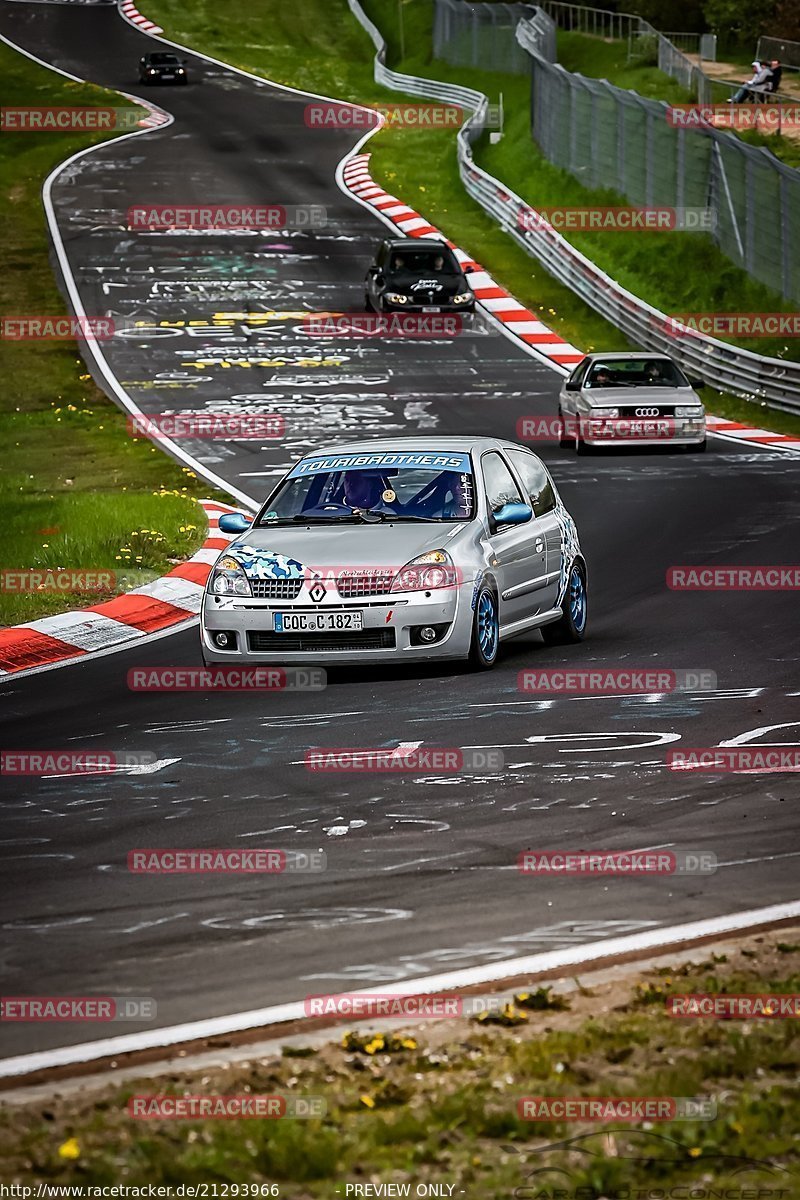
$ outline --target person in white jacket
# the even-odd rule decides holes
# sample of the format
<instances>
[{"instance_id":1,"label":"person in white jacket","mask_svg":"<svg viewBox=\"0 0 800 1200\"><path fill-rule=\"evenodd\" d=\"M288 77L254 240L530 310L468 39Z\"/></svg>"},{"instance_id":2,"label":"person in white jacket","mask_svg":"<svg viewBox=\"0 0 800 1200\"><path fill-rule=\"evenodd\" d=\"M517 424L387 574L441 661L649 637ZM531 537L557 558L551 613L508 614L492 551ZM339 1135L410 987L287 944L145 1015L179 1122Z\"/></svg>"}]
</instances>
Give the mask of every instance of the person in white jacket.
<instances>
[{"instance_id":1,"label":"person in white jacket","mask_svg":"<svg viewBox=\"0 0 800 1200\"><path fill-rule=\"evenodd\" d=\"M771 69L769 63L766 62L762 63L757 60L751 64L754 70L753 76L743 84L731 98L729 102L734 103L740 103L750 96L750 88L764 86L769 80L771 76Z\"/></svg>"}]
</instances>

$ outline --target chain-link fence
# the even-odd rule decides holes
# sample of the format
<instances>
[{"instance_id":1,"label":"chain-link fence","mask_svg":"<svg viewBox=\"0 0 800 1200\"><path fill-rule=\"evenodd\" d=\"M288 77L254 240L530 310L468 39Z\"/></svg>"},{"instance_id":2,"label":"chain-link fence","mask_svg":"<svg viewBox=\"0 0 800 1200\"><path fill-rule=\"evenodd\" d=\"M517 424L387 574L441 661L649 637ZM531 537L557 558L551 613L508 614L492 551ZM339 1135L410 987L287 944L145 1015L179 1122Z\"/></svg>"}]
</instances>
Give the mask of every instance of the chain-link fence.
<instances>
[{"instance_id":1,"label":"chain-link fence","mask_svg":"<svg viewBox=\"0 0 800 1200\"><path fill-rule=\"evenodd\" d=\"M611 188L635 205L710 208L713 213L713 238L731 261L791 301L800 301L800 173L776 160L767 150L749 146L731 134L704 124L692 129L669 124L667 104L645 99L605 82L573 74L539 57L521 26L520 39L528 46L532 63L532 136L548 160L569 172L587 188Z\"/></svg>"},{"instance_id":2,"label":"chain-link fence","mask_svg":"<svg viewBox=\"0 0 800 1200\"><path fill-rule=\"evenodd\" d=\"M716 98L728 98L738 85L710 79L684 52L690 45L695 48L700 40L701 58L716 59L716 39L711 35L699 40L699 34L662 34L639 15L588 7L571 3L566 0L540 0L541 6L561 29L627 42L629 62L651 58L658 68L677 81L704 105Z\"/></svg>"},{"instance_id":3,"label":"chain-link fence","mask_svg":"<svg viewBox=\"0 0 800 1200\"><path fill-rule=\"evenodd\" d=\"M436 0L435 7L433 40L435 57L453 66L469 66L489 71L499 71L517 74L527 74L530 68L530 60L514 36L520 19L536 16L534 6L522 3L485 3L469 4L459 0ZM545 45L541 53L550 61L555 61L555 31L553 27L551 46Z\"/></svg>"}]
</instances>

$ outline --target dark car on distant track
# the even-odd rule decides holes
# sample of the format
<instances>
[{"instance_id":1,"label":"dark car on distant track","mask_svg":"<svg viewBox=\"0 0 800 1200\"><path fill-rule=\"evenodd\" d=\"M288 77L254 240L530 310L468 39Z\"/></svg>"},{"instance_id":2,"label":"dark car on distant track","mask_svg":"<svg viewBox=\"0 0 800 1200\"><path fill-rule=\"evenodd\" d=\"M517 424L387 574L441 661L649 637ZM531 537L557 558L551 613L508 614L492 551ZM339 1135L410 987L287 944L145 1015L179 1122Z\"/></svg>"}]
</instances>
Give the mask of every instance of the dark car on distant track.
<instances>
[{"instance_id":1,"label":"dark car on distant track","mask_svg":"<svg viewBox=\"0 0 800 1200\"><path fill-rule=\"evenodd\" d=\"M452 249L444 242L434 239L383 239L378 249L373 265L369 267L365 281L365 305L379 312L448 313L473 313L475 304L475 296Z\"/></svg>"},{"instance_id":2,"label":"dark car on distant track","mask_svg":"<svg viewBox=\"0 0 800 1200\"><path fill-rule=\"evenodd\" d=\"M139 82L147 84L170 82L185 85L188 81L188 76L186 68L186 61L171 53L153 53L143 56L139 61Z\"/></svg>"}]
</instances>

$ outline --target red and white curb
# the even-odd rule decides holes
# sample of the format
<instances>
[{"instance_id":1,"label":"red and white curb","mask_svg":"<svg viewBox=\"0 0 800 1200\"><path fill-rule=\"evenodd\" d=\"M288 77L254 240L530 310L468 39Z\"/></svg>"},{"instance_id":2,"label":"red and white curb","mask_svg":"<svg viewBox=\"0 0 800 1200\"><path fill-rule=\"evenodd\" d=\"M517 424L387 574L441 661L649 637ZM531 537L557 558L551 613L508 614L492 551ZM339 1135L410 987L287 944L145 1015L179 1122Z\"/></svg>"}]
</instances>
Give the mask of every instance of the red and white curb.
<instances>
[{"instance_id":1,"label":"red and white curb","mask_svg":"<svg viewBox=\"0 0 800 1200\"><path fill-rule=\"evenodd\" d=\"M800 451L800 438L794 435L781 434L736 422L709 414L707 418L708 432L730 439L766 447Z\"/></svg>"},{"instance_id":2,"label":"red and white curb","mask_svg":"<svg viewBox=\"0 0 800 1200\"><path fill-rule=\"evenodd\" d=\"M468 254L448 239L444 239L453 250L462 267L472 272L469 282L480 306L508 332L542 356L561 367L568 367L580 362L585 354L563 339L502 287ZM412 237L443 236L441 232L416 211L375 183L369 172L369 154L356 154L343 165L342 178L346 189L361 202L392 222L401 234Z\"/></svg>"},{"instance_id":3,"label":"red and white curb","mask_svg":"<svg viewBox=\"0 0 800 1200\"><path fill-rule=\"evenodd\" d=\"M15 675L19 672L81 660L92 653L126 646L145 636L173 628L195 619L200 610L204 587L216 559L235 536L219 531L219 515L243 511L214 501L200 500L208 522L208 535L202 547L188 560L172 569L167 575L98 605L36 620L24 625L0 629L0 676Z\"/></svg>"},{"instance_id":4,"label":"red and white curb","mask_svg":"<svg viewBox=\"0 0 800 1200\"><path fill-rule=\"evenodd\" d=\"M159 34L163 32L162 28L142 15L138 10L132 0L121 0L119 6L119 10L128 21L143 32L153 34Z\"/></svg>"}]
</instances>

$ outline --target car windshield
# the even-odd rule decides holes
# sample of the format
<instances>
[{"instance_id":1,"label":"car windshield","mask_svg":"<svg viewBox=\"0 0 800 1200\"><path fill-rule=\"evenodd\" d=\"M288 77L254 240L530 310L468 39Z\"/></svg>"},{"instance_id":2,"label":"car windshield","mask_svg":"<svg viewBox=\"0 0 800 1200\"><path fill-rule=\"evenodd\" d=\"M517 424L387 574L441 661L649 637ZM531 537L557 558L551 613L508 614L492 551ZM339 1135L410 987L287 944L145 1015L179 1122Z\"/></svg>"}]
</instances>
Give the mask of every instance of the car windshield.
<instances>
[{"instance_id":1,"label":"car windshield","mask_svg":"<svg viewBox=\"0 0 800 1200\"><path fill-rule=\"evenodd\" d=\"M179 65L180 61L177 56L170 54L153 54L147 57L146 61L152 64L159 65Z\"/></svg>"},{"instance_id":2,"label":"car windshield","mask_svg":"<svg viewBox=\"0 0 800 1200\"><path fill-rule=\"evenodd\" d=\"M666 387L673 388L690 386L686 378L678 367L670 359L640 357L617 359L607 362L597 361L589 370L585 384L586 388L621 387Z\"/></svg>"},{"instance_id":3,"label":"car windshield","mask_svg":"<svg viewBox=\"0 0 800 1200\"><path fill-rule=\"evenodd\" d=\"M469 455L465 453L415 452L355 454L301 460L268 501L256 522L259 526L308 521L321 524L345 522L360 524L366 520L403 521L454 521L470 519L475 510L473 473Z\"/></svg>"},{"instance_id":4,"label":"car windshield","mask_svg":"<svg viewBox=\"0 0 800 1200\"><path fill-rule=\"evenodd\" d=\"M441 250L430 250L418 251L402 249L391 250L387 266L389 274L406 273L415 275L426 274L440 275L458 273L460 269L455 259L447 247L443 246Z\"/></svg>"}]
</instances>

